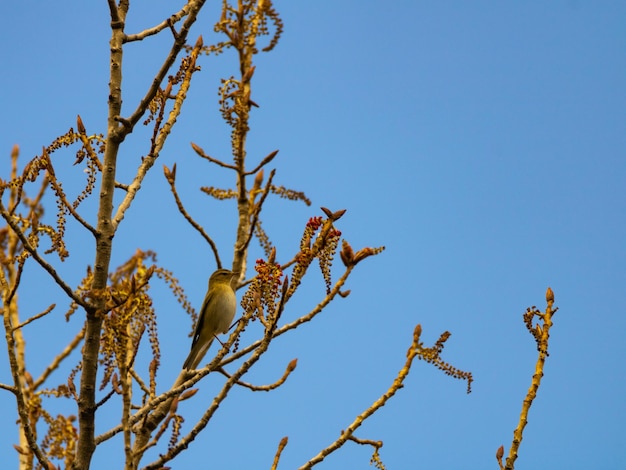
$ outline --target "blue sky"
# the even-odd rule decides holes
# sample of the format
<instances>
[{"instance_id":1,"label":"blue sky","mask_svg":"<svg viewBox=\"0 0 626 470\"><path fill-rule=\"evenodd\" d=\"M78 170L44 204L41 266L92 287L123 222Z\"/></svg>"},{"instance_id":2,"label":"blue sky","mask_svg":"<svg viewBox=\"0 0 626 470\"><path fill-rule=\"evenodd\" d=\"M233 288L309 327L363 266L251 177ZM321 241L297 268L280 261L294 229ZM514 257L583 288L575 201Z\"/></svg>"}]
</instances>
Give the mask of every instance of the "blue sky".
<instances>
[{"instance_id":1,"label":"blue sky","mask_svg":"<svg viewBox=\"0 0 626 470\"><path fill-rule=\"evenodd\" d=\"M620 468L626 456L620 432L626 415L625 214L626 172L626 5L613 1L497 2L493 1L293 2L275 0L286 27L277 49L258 57L252 98L262 106L253 112L249 149L250 166L278 148L276 183L307 193L312 206L271 198L264 212L263 225L277 245L279 260L286 262L297 248L304 223L322 207L349 209L337 226L353 247L386 245L386 252L361 264L347 285L353 294L334 303L322 316L290 337L281 337L248 379L256 383L272 383L295 356L299 366L283 388L265 395L237 389L221 407L214 422L173 465L173 469L212 464L217 468L269 468L280 437L290 436L279 468L295 468L313 456L387 389L403 362L415 324L422 324L424 342L433 343L444 329L452 332L443 358L474 375L473 394L465 395L465 385L418 361L398 395L356 433L359 437L385 441L380 457L388 468L498 468L493 455L501 443L508 449L536 360L536 346L522 323L522 314L531 304L543 308L546 286L553 287L558 307L542 386L530 414L516 468ZM109 23L106 2L65 1L62 5L13 2L3 5L0 57L5 73L0 74L2 178L8 177L11 146L19 144L25 161L82 117L89 132L105 132ZM121 263L138 248L157 250L159 263L177 275L195 306L199 308L214 263L208 248L178 215L160 168L177 163L180 192L188 208L215 238L226 264L230 263L236 222L233 203L215 203L196 188L232 184L231 176L196 158L188 143L194 141L215 157L228 158L230 130L220 122L217 106L218 79L236 73L235 60L227 55L203 59L179 123L115 240L114 265ZM40 371L80 325L78 317L66 325L62 318L67 302L45 275L32 266L30 283L20 295L22 310L34 315L56 301L56 312L25 330L32 370ZM188 351L190 321L161 284L153 286L164 358L160 382L163 389L173 380ZM126 52L124 112L129 115L159 63L166 37L130 45ZM76 244L60 269L75 284L93 261L92 241L73 226L67 234ZM135 32L167 17L169 2L136 2L132 4L126 31ZM324 296L321 276L314 272L285 313L288 320L306 312ZM369 468L369 450L349 443L319 468ZM119 179L128 178L147 149L144 130L126 140L120 157L125 166ZM196 402L186 402L188 427L219 385L220 376L202 381ZM122 441L114 441L96 452L93 469L109 468L122 462ZM55 163L70 190L83 174L70 153L57 153ZM0 435L0 460L15 462L16 427L6 426ZM202 34L209 43L217 8L211 4L190 36ZM0 411L9 423L16 418L11 395L1 393ZM102 431L120 412L112 403L98 425ZM0 366L0 382L9 382L8 366Z\"/></svg>"}]
</instances>

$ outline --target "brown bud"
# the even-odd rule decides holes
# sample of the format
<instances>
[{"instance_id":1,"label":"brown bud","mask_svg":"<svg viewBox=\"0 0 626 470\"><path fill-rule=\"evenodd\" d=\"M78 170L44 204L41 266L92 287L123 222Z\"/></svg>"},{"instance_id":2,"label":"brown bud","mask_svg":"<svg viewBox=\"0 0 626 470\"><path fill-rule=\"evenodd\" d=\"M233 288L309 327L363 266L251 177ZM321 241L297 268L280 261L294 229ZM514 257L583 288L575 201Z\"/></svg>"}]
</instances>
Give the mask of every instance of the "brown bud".
<instances>
[{"instance_id":1,"label":"brown bud","mask_svg":"<svg viewBox=\"0 0 626 470\"><path fill-rule=\"evenodd\" d=\"M180 395L180 401L190 398L195 395L198 391L198 389L188 389Z\"/></svg>"},{"instance_id":2,"label":"brown bud","mask_svg":"<svg viewBox=\"0 0 626 470\"><path fill-rule=\"evenodd\" d=\"M338 220L340 218L345 214L346 210L347 209L342 209L335 212L332 217L334 221Z\"/></svg>"},{"instance_id":3,"label":"brown bud","mask_svg":"<svg viewBox=\"0 0 626 470\"><path fill-rule=\"evenodd\" d=\"M163 171L166 178L169 184L173 185L175 181L176 171L176 167L175 163L172 169L173 170L169 170L167 166L163 165Z\"/></svg>"},{"instance_id":4,"label":"brown bud","mask_svg":"<svg viewBox=\"0 0 626 470\"><path fill-rule=\"evenodd\" d=\"M28 371L24 371L24 377L29 387L34 387L34 382L32 376Z\"/></svg>"},{"instance_id":5,"label":"brown bud","mask_svg":"<svg viewBox=\"0 0 626 470\"><path fill-rule=\"evenodd\" d=\"M327 208L323 207L321 207L321 209L324 213L329 219L333 219L332 218L333 213Z\"/></svg>"},{"instance_id":6,"label":"brown bud","mask_svg":"<svg viewBox=\"0 0 626 470\"><path fill-rule=\"evenodd\" d=\"M348 242L344 239L342 242L342 249L340 254L342 261L347 268L354 264L354 253L351 247Z\"/></svg>"},{"instance_id":7,"label":"brown bud","mask_svg":"<svg viewBox=\"0 0 626 470\"><path fill-rule=\"evenodd\" d=\"M549 287L548 286L546 293L546 300L549 304L550 303L554 302L554 294L551 288Z\"/></svg>"},{"instance_id":8,"label":"brown bud","mask_svg":"<svg viewBox=\"0 0 626 470\"><path fill-rule=\"evenodd\" d=\"M193 149L193 150L201 156L204 156L205 154L202 148L200 147L196 144L192 142L191 141L191 145Z\"/></svg>"},{"instance_id":9,"label":"brown bud","mask_svg":"<svg viewBox=\"0 0 626 470\"><path fill-rule=\"evenodd\" d=\"M260 188L263 181L264 173L263 169L262 168L261 170L259 170L255 177L254 181L253 186L254 189L258 189Z\"/></svg>"},{"instance_id":10,"label":"brown bud","mask_svg":"<svg viewBox=\"0 0 626 470\"><path fill-rule=\"evenodd\" d=\"M175 397L170 404L169 413L173 415L176 413L179 401L179 400L183 399L180 397Z\"/></svg>"},{"instance_id":11,"label":"brown bud","mask_svg":"<svg viewBox=\"0 0 626 470\"><path fill-rule=\"evenodd\" d=\"M346 211L346 209L342 209L335 212L334 213L327 208L323 207L321 207L321 209L328 218L329 220L334 221L335 221L342 217Z\"/></svg>"},{"instance_id":12,"label":"brown bud","mask_svg":"<svg viewBox=\"0 0 626 470\"><path fill-rule=\"evenodd\" d=\"M252 67L248 68L242 78L242 82L244 83L249 82L253 75L255 70L255 66L250 66Z\"/></svg>"},{"instance_id":13,"label":"brown bud","mask_svg":"<svg viewBox=\"0 0 626 470\"><path fill-rule=\"evenodd\" d=\"M370 247L366 247L356 252L354 259L355 264L369 256L370 256L374 253Z\"/></svg>"},{"instance_id":14,"label":"brown bud","mask_svg":"<svg viewBox=\"0 0 626 470\"><path fill-rule=\"evenodd\" d=\"M14 449L19 453L23 455L27 455L27 454L23 449L23 448L17 445L13 444Z\"/></svg>"},{"instance_id":15,"label":"brown bud","mask_svg":"<svg viewBox=\"0 0 626 470\"><path fill-rule=\"evenodd\" d=\"M77 115L77 127L80 134L86 134L86 130L81 118L80 115Z\"/></svg>"},{"instance_id":16,"label":"brown bud","mask_svg":"<svg viewBox=\"0 0 626 470\"><path fill-rule=\"evenodd\" d=\"M274 150L263 159L259 165L259 166L263 166L272 161L275 157L278 154L279 150Z\"/></svg>"},{"instance_id":17,"label":"brown bud","mask_svg":"<svg viewBox=\"0 0 626 470\"><path fill-rule=\"evenodd\" d=\"M296 368L297 364L297 358L293 358L295 359L291 360L287 367L287 371L290 372L291 372Z\"/></svg>"}]
</instances>

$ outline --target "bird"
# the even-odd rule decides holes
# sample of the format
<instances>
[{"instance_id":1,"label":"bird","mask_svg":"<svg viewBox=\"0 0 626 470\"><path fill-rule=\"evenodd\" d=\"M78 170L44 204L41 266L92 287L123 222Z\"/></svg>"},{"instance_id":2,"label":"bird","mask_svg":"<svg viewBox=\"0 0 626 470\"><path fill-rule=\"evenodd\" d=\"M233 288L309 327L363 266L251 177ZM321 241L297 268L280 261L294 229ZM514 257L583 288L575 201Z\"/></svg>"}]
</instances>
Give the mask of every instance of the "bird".
<instances>
[{"instance_id":1,"label":"bird","mask_svg":"<svg viewBox=\"0 0 626 470\"><path fill-rule=\"evenodd\" d=\"M201 308L199 317L195 328L190 352L183 365L183 369L190 370L195 370L209 348L216 334L221 333L226 333L229 329L236 311L236 299L235 290L238 274L226 269L217 269L210 277L208 284L208 289Z\"/></svg>"}]
</instances>

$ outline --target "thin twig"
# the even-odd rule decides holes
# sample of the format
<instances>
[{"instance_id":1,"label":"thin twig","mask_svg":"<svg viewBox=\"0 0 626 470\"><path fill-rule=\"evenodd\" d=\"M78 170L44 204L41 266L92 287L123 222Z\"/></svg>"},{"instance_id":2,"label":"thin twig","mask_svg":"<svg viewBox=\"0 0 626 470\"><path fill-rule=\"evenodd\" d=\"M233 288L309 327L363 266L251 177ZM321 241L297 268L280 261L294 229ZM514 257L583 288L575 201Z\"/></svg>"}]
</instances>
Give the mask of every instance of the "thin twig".
<instances>
[{"instance_id":1,"label":"thin twig","mask_svg":"<svg viewBox=\"0 0 626 470\"><path fill-rule=\"evenodd\" d=\"M259 386L251 384L247 382L241 381L237 381L236 384L249 389L252 391L269 391L277 388L283 384L291 373L295 368L297 363L297 359L293 359L288 365L283 375L279 380L272 384ZM231 375L222 368L217 369L217 371L226 377L231 379Z\"/></svg>"},{"instance_id":2,"label":"thin twig","mask_svg":"<svg viewBox=\"0 0 626 470\"><path fill-rule=\"evenodd\" d=\"M59 199L65 208L74 218L76 220L95 236L97 233L96 229L83 218L69 202L65 196L65 194L60 186L57 181L55 177L50 177L50 183L53 187L53 188Z\"/></svg>"},{"instance_id":3,"label":"thin twig","mask_svg":"<svg viewBox=\"0 0 626 470\"><path fill-rule=\"evenodd\" d=\"M523 403L519 421L514 433L512 444L505 465L505 470L513 470L515 462L518 456L518 451L523 438L523 432L526 425L529 411L536 396L541 383L545 361L548 355L549 331L553 324L552 316L558 309L553 309L554 299L554 294L551 288L547 287L546 298L547 305L545 313L541 313L534 308L527 311L527 315L529 314L540 317L544 326L537 325L537 332L531 331L537 343L538 349L538 355L535 372L532 378L531 384Z\"/></svg>"},{"instance_id":4,"label":"thin twig","mask_svg":"<svg viewBox=\"0 0 626 470\"><path fill-rule=\"evenodd\" d=\"M21 229L15 222L0 200L0 215L6 220L8 224L21 240L23 246L40 265L45 270L48 272L57 284L73 301L84 308L87 308L87 304L83 299L76 295L69 285L64 282L53 267L39 255L38 251L33 247Z\"/></svg>"},{"instance_id":5,"label":"thin twig","mask_svg":"<svg viewBox=\"0 0 626 470\"><path fill-rule=\"evenodd\" d=\"M67 346L63 350L60 354L56 356L53 360L42 373L38 379L34 381L33 389L36 390L40 387L52 372L57 369L61 362L70 355L82 340L85 332L85 328L83 327Z\"/></svg>"},{"instance_id":6,"label":"thin twig","mask_svg":"<svg viewBox=\"0 0 626 470\"><path fill-rule=\"evenodd\" d=\"M175 179L176 167L175 165L171 171L164 166L164 172L167 180L170 185L172 193L174 197L179 211L192 227L196 229L207 242L211 248L214 254L218 269L222 266L217 247L215 243L205 231L203 227L194 220L187 212L177 192L175 184Z\"/></svg>"},{"instance_id":7,"label":"thin twig","mask_svg":"<svg viewBox=\"0 0 626 470\"><path fill-rule=\"evenodd\" d=\"M282 453L288 442L288 436L284 436L279 443L272 465L271 470L275 470L277 469L279 460Z\"/></svg>"},{"instance_id":8,"label":"thin twig","mask_svg":"<svg viewBox=\"0 0 626 470\"><path fill-rule=\"evenodd\" d=\"M0 383L0 389L3 389L8 391L16 395L18 393L16 387L12 386L2 383Z\"/></svg>"},{"instance_id":9,"label":"thin twig","mask_svg":"<svg viewBox=\"0 0 626 470\"><path fill-rule=\"evenodd\" d=\"M253 170L247 171L243 174L247 176L254 174L258 172L263 166L272 161L279 151L275 150L266 156Z\"/></svg>"},{"instance_id":10,"label":"thin twig","mask_svg":"<svg viewBox=\"0 0 626 470\"><path fill-rule=\"evenodd\" d=\"M144 179L147 173L154 164L159 155L166 140L182 109L182 105L186 97L187 92L189 88L192 75L197 70L196 65L196 61L202 47L202 38L199 37L190 55L190 59L186 71L185 76L179 88L175 98L173 107L168 116L168 119L159 131L157 136L153 138L153 143L150 154L143 158L135 177L129 187L126 195L124 199L120 204L113 220L113 224L115 228L119 225L139 190ZM162 104L161 113L165 108L166 98ZM157 130L158 121L155 125L155 134Z\"/></svg>"},{"instance_id":11,"label":"thin twig","mask_svg":"<svg viewBox=\"0 0 626 470\"><path fill-rule=\"evenodd\" d=\"M161 84L168 74L178 54L185 44L190 29L196 20L198 12L202 7L206 0L190 0L187 4L188 13L187 17L183 23L180 30L168 55L152 82L150 87L131 116L125 120L127 123L127 132L129 132L145 113L159 89Z\"/></svg>"},{"instance_id":12,"label":"thin twig","mask_svg":"<svg viewBox=\"0 0 626 470\"><path fill-rule=\"evenodd\" d=\"M13 328L13 331L17 330L30 323L48 314L49 313L55 308L56 304L51 304L47 309L40 313L35 315L32 317L21 323Z\"/></svg>"},{"instance_id":13,"label":"thin twig","mask_svg":"<svg viewBox=\"0 0 626 470\"><path fill-rule=\"evenodd\" d=\"M145 29L145 30L135 34L130 34L125 36L124 41L125 43L142 40L147 37L154 35L176 23L182 18L187 15L188 9L188 3L182 9L165 20L161 23L151 28Z\"/></svg>"},{"instance_id":14,"label":"thin twig","mask_svg":"<svg viewBox=\"0 0 626 470\"><path fill-rule=\"evenodd\" d=\"M414 359L416 357L421 346L419 341L421 332L421 326L417 325L414 330L412 343L407 352L407 360L402 368L387 391L383 394L369 407L365 411L358 415L355 419L340 435L336 440L299 468L299 470L309 469L324 460L328 455L342 447L345 443L353 434L355 430L363 424L363 422L373 414L387 402L399 389L403 387L403 382L408 375Z\"/></svg>"},{"instance_id":15,"label":"thin twig","mask_svg":"<svg viewBox=\"0 0 626 470\"><path fill-rule=\"evenodd\" d=\"M234 170L237 170L237 167L233 165L225 163L222 161L214 158L205 153L203 149L196 144L192 142L191 145L194 151L201 157L205 159L222 167Z\"/></svg>"},{"instance_id":16,"label":"thin twig","mask_svg":"<svg viewBox=\"0 0 626 470\"><path fill-rule=\"evenodd\" d=\"M257 225L260 213L263 205L269 193L271 187L271 183L275 174L275 168L270 173L265 187L259 201L254 208L253 216L247 236L242 248L237 248L242 251L246 251L252 239L256 225Z\"/></svg>"},{"instance_id":17,"label":"thin twig","mask_svg":"<svg viewBox=\"0 0 626 470\"><path fill-rule=\"evenodd\" d=\"M339 280L337 280L330 293L307 314L302 316L290 323L276 329L273 334L273 337L277 337L299 326L299 325L310 321L324 309L340 292L352 270L353 266L347 268ZM246 355L260 346L262 340L257 340L246 347L232 354L223 360L219 365L222 367Z\"/></svg>"},{"instance_id":18,"label":"thin twig","mask_svg":"<svg viewBox=\"0 0 626 470\"><path fill-rule=\"evenodd\" d=\"M131 368L130 373L137 383L142 391L148 396L150 396L150 392L149 388L145 385L145 383L139 375L134 368Z\"/></svg>"}]
</instances>

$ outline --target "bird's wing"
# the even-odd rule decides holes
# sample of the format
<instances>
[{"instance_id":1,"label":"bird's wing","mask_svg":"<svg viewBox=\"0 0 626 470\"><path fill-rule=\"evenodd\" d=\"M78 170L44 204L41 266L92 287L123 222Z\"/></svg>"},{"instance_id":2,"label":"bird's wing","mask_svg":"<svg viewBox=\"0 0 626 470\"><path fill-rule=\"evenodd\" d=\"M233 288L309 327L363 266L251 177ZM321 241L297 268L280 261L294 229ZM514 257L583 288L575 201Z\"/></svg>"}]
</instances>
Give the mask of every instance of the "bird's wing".
<instances>
[{"instance_id":1,"label":"bird's wing","mask_svg":"<svg viewBox=\"0 0 626 470\"><path fill-rule=\"evenodd\" d=\"M191 348L196 344L199 338L201 332L204 325L205 317L206 315L202 314L206 311L207 306L209 303L213 294L211 291L211 293L207 292L207 293L201 307L199 314L198 320L194 331Z\"/></svg>"}]
</instances>

